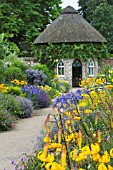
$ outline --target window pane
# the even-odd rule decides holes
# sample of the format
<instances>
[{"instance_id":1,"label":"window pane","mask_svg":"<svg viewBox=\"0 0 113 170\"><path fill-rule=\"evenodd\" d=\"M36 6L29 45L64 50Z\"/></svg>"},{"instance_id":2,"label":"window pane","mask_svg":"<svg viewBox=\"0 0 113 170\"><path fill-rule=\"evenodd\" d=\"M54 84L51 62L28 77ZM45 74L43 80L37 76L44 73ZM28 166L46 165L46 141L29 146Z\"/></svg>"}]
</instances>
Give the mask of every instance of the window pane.
<instances>
[{"instance_id":1,"label":"window pane","mask_svg":"<svg viewBox=\"0 0 113 170\"><path fill-rule=\"evenodd\" d=\"M64 75L64 66L62 69L62 75Z\"/></svg>"},{"instance_id":2,"label":"window pane","mask_svg":"<svg viewBox=\"0 0 113 170\"><path fill-rule=\"evenodd\" d=\"M59 61L58 66L58 75L64 75L64 63L61 61Z\"/></svg>"},{"instance_id":3,"label":"window pane","mask_svg":"<svg viewBox=\"0 0 113 170\"><path fill-rule=\"evenodd\" d=\"M58 71L58 75L61 75L61 68L59 66Z\"/></svg>"},{"instance_id":4,"label":"window pane","mask_svg":"<svg viewBox=\"0 0 113 170\"><path fill-rule=\"evenodd\" d=\"M93 67L89 67L89 75L94 75L94 68Z\"/></svg>"},{"instance_id":5,"label":"window pane","mask_svg":"<svg viewBox=\"0 0 113 170\"><path fill-rule=\"evenodd\" d=\"M94 76L94 62L91 60L90 59L89 66L89 74L90 76Z\"/></svg>"},{"instance_id":6,"label":"window pane","mask_svg":"<svg viewBox=\"0 0 113 170\"><path fill-rule=\"evenodd\" d=\"M79 60L75 60L73 64L73 67L81 67L81 62Z\"/></svg>"},{"instance_id":7,"label":"window pane","mask_svg":"<svg viewBox=\"0 0 113 170\"><path fill-rule=\"evenodd\" d=\"M64 66L63 62L61 60L58 65L59 66Z\"/></svg>"},{"instance_id":8,"label":"window pane","mask_svg":"<svg viewBox=\"0 0 113 170\"><path fill-rule=\"evenodd\" d=\"M94 66L94 63L91 59L89 65L90 66Z\"/></svg>"}]
</instances>

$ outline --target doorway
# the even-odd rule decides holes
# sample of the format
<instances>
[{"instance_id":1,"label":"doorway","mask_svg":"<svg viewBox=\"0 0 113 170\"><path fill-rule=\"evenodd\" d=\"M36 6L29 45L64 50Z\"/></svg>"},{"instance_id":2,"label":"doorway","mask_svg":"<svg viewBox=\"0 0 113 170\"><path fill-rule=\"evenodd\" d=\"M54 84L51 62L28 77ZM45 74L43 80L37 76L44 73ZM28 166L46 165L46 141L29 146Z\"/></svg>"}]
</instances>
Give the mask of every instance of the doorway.
<instances>
[{"instance_id":1,"label":"doorway","mask_svg":"<svg viewBox=\"0 0 113 170\"><path fill-rule=\"evenodd\" d=\"M75 60L72 65L72 87L79 87L79 84L81 80L82 76L82 62L81 64L80 60Z\"/></svg>"}]
</instances>

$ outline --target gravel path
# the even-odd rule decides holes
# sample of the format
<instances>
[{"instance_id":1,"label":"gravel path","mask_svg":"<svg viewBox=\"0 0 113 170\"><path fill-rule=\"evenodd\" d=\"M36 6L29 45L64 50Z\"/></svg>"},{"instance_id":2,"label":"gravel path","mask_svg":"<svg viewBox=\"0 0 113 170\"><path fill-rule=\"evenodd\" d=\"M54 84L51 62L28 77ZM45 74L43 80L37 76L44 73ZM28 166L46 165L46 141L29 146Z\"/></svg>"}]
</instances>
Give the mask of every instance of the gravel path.
<instances>
[{"instance_id":1,"label":"gravel path","mask_svg":"<svg viewBox=\"0 0 113 170\"><path fill-rule=\"evenodd\" d=\"M33 153L37 143L38 143L37 138L40 134L40 130L44 129L43 128L44 122L46 118L48 113L52 113L52 108L50 107L48 108L39 110L34 112L34 114L31 118L19 120L12 130L7 132L0 133L0 170L14 170L14 166L11 165L12 160L15 160L18 164L18 161L20 161L24 154L27 153L28 155Z\"/></svg>"},{"instance_id":2,"label":"gravel path","mask_svg":"<svg viewBox=\"0 0 113 170\"><path fill-rule=\"evenodd\" d=\"M41 135L43 135L39 132L44 129L43 128L44 122L48 114L53 112L52 107L50 107L48 108L42 109L35 111L32 117L27 119L23 119L19 120L11 131L0 133L0 170L14 170L14 166L11 165L12 160L15 160L17 164L21 159L25 153L29 155L33 153L38 143L38 141L37 137ZM71 92L75 91L75 88L74 88L70 90Z\"/></svg>"}]
</instances>

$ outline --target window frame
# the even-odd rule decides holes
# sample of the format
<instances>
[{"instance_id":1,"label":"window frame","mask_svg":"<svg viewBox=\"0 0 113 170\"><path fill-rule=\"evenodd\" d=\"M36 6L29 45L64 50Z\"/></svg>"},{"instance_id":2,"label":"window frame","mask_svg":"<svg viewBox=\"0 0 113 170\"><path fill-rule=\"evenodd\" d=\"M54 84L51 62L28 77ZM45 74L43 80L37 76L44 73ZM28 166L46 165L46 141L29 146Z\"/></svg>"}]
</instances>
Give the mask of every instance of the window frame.
<instances>
[{"instance_id":1,"label":"window frame","mask_svg":"<svg viewBox=\"0 0 113 170\"><path fill-rule=\"evenodd\" d=\"M57 75L60 77L65 77L65 69L64 71L65 68L64 63L61 59L57 64ZM59 73L59 68L61 72L61 74L59 74ZM62 65L59 65L60 62L62 62ZM62 73L63 73L63 74L62 75Z\"/></svg>"},{"instance_id":2,"label":"window frame","mask_svg":"<svg viewBox=\"0 0 113 170\"><path fill-rule=\"evenodd\" d=\"M90 59L89 62L88 69L89 77L94 77L94 65L94 61ZM93 74L91 74L92 72Z\"/></svg>"}]
</instances>

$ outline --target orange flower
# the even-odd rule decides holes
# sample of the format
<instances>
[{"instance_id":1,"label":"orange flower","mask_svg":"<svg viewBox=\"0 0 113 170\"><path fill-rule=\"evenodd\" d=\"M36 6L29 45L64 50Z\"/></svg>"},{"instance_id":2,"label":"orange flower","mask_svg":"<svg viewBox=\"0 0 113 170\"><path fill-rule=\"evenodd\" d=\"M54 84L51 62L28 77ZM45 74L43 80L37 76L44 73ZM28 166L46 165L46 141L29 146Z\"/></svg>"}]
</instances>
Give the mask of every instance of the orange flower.
<instances>
[{"instance_id":1,"label":"orange flower","mask_svg":"<svg viewBox=\"0 0 113 170\"><path fill-rule=\"evenodd\" d=\"M60 128L58 131L58 143L61 143L61 138L62 130Z\"/></svg>"},{"instance_id":2,"label":"orange flower","mask_svg":"<svg viewBox=\"0 0 113 170\"><path fill-rule=\"evenodd\" d=\"M80 130L79 130L78 134L78 138L77 138L79 149L81 149L82 139L82 134Z\"/></svg>"},{"instance_id":3,"label":"orange flower","mask_svg":"<svg viewBox=\"0 0 113 170\"><path fill-rule=\"evenodd\" d=\"M101 140L101 132L102 131L98 130L98 141L100 144Z\"/></svg>"},{"instance_id":4,"label":"orange flower","mask_svg":"<svg viewBox=\"0 0 113 170\"><path fill-rule=\"evenodd\" d=\"M45 158L47 155L48 150L48 146L47 142L44 146L43 154Z\"/></svg>"},{"instance_id":5,"label":"orange flower","mask_svg":"<svg viewBox=\"0 0 113 170\"><path fill-rule=\"evenodd\" d=\"M61 161L62 167L66 167L66 149L65 145L63 145L62 152Z\"/></svg>"},{"instance_id":6,"label":"orange flower","mask_svg":"<svg viewBox=\"0 0 113 170\"><path fill-rule=\"evenodd\" d=\"M54 141L56 141L57 137L56 133L54 133Z\"/></svg>"},{"instance_id":7,"label":"orange flower","mask_svg":"<svg viewBox=\"0 0 113 170\"><path fill-rule=\"evenodd\" d=\"M95 123L97 126L98 120L98 115L96 113L95 119Z\"/></svg>"},{"instance_id":8,"label":"orange flower","mask_svg":"<svg viewBox=\"0 0 113 170\"><path fill-rule=\"evenodd\" d=\"M44 125L44 131L46 134L47 123L45 120Z\"/></svg>"}]
</instances>

